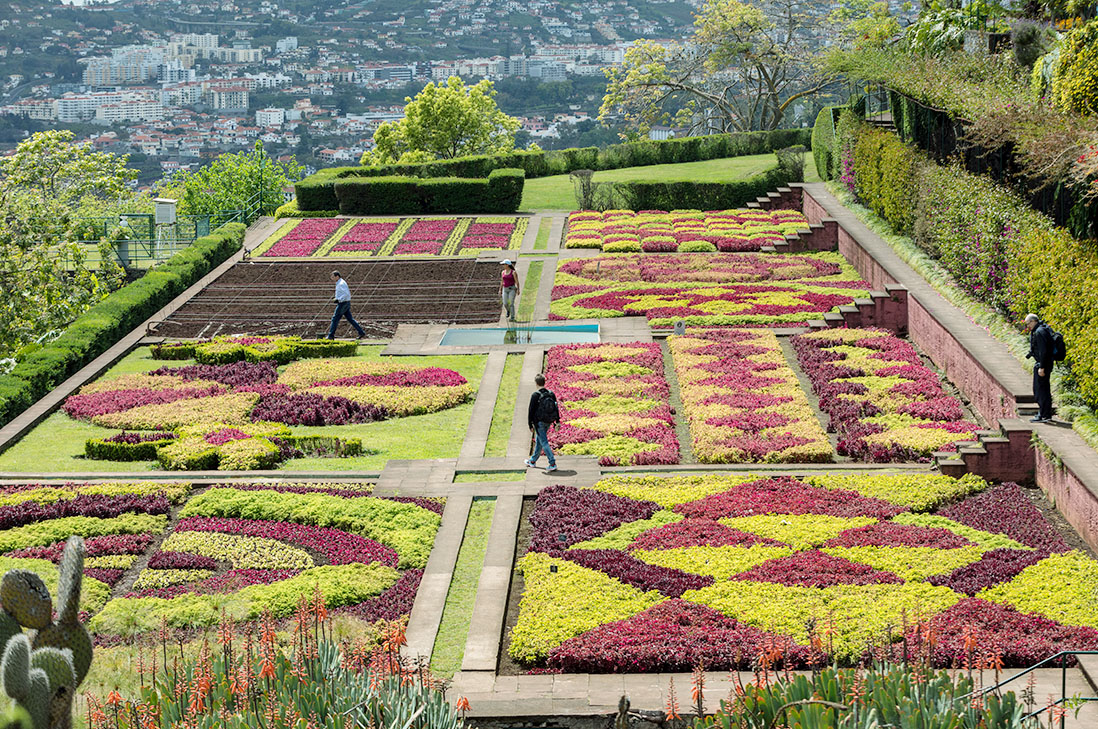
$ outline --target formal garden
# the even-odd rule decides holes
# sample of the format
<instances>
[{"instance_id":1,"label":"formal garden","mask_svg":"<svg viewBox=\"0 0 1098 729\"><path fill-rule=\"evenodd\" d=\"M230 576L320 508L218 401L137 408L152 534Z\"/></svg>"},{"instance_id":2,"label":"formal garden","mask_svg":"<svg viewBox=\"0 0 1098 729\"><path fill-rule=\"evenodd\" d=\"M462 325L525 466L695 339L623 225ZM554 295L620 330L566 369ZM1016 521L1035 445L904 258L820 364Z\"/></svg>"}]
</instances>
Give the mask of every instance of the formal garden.
<instances>
[{"instance_id":1,"label":"formal garden","mask_svg":"<svg viewBox=\"0 0 1098 729\"><path fill-rule=\"evenodd\" d=\"M1093 5L988 11L927 6L905 29L887 7L863 5L810 20L833 39L811 70L820 86L804 96L750 89L760 58L809 58L774 48L766 14L750 15L750 43L723 44L733 3L711 0L697 8L695 37L682 47L637 40L608 74L600 120L626 126L629 141L600 148L516 148L518 121L496 108L490 80L469 87L455 77L409 98L404 120L383 124L360 164L310 173L257 152L212 166L224 178L271 179L272 194L153 266L108 265L126 237L105 223L69 248L40 252L19 226L0 225L16 290L0 302L13 315L0 331L0 672L9 729L565 727L1068 729L1098 724L1098 373L1095 341ZM154 201L130 194L123 163L100 151L66 148L65 179L93 197L120 200L114 220ZM1063 335L1067 355L1050 372L1056 420L1040 419L1023 320L1032 311ZM28 139L0 170L0 208L25 215L43 189L12 173L31 150L45 156L67 136ZM529 467L540 373L560 413L547 435L557 468ZM178 178L184 215L198 214L234 192L211 172ZM423 110L443 102L480 131L432 148ZM338 267L365 335L344 322L326 339ZM711 79L742 73L740 94L715 96L689 84L700 71ZM508 261L520 286L512 318L500 306ZM64 259L65 275L19 278L20 271ZM59 208L48 207L59 236L77 234ZM685 79L669 93L661 69Z\"/></svg>"}]
</instances>

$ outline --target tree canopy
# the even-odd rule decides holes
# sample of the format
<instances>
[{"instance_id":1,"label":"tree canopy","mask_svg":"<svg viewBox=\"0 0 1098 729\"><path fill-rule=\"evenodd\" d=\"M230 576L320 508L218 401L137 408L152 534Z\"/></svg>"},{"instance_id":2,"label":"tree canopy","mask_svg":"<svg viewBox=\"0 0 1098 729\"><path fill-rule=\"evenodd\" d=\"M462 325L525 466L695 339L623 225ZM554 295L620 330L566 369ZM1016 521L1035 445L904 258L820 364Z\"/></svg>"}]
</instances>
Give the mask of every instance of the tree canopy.
<instances>
[{"instance_id":1,"label":"tree canopy","mask_svg":"<svg viewBox=\"0 0 1098 729\"><path fill-rule=\"evenodd\" d=\"M623 64L606 70L608 84L599 115L603 122L620 117L635 134L646 134L654 125L673 124L696 134L779 128L792 104L821 90L831 80L818 72L811 62L813 48L820 42L812 37L825 30L824 6L811 5L800 0L707 0L695 16L695 33L682 44L637 40L626 52Z\"/></svg>"},{"instance_id":2,"label":"tree canopy","mask_svg":"<svg viewBox=\"0 0 1098 729\"><path fill-rule=\"evenodd\" d=\"M182 172L169 183L172 188L182 188L180 195L180 212L188 214L210 214L243 209L258 202L261 210L270 211L283 203L283 188L302 177L303 168L294 161L281 162L268 157L261 143L257 141L253 151L221 154L209 164L193 172Z\"/></svg>"},{"instance_id":3,"label":"tree canopy","mask_svg":"<svg viewBox=\"0 0 1098 729\"><path fill-rule=\"evenodd\" d=\"M102 200L112 200L127 194L129 184L136 180L137 173L126 166L128 157L96 151L87 145L73 143L74 133L68 130L49 130L36 133L19 144L13 154L0 162L0 174L9 190L26 192L75 205L83 198L90 196Z\"/></svg>"},{"instance_id":4,"label":"tree canopy","mask_svg":"<svg viewBox=\"0 0 1098 729\"><path fill-rule=\"evenodd\" d=\"M397 162L417 162L483 154L496 154L513 151L520 120L503 113L496 104L493 83L487 79L468 87L459 77L451 76L445 84L428 83L414 98L406 97L405 119L381 124L374 136L375 149L363 155L362 164L385 164Z\"/></svg>"}]
</instances>

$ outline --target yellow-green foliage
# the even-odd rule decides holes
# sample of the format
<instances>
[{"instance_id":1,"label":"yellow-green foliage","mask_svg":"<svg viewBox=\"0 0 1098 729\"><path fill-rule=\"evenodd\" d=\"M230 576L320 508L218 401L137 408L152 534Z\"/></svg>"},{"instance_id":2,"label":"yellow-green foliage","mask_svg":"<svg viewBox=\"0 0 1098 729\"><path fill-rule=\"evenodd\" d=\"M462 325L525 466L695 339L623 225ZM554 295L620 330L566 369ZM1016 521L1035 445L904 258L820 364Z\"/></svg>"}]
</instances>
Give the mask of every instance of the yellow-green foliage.
<instances>
[{"instance_id":1,"label":"yellow-green foliage","mask_svg":"<svg viewBox=\"0 0 1098 729\"><path fill-rule=\"evenodd\" d=\"M625 550L640 534L655 528L680 521L685 518L680 514L669 510L662 510L657 512L650 518L627 523L598 537L572 545L569 549L608 549Z\"/></svg>"},{"instance_id":2,"label":"yellow-green foliage","mask_svg":"<svg viewBox=\"0 0 1098 729\"><path fill-rule=\"evenodd\" d=\"M721 523L732 528L755 534L785 543L797 550L809 549L830 540L845 530L867 526L877 522L875 518L863 517L846 518L827 515L807 514L803 515L781 514L768 514L720 519Z\"/></svg>"},{"instance_id":3,"label":"yellow-green foliage","mask_svg":"<svg viewBox=\"0 0 1098 729\"><path fill-rule=\"evenodd\" d=\"M727 580L731 577L772 559L788 556L794 552L790 548L756 545L748 547L730 546L695 546L658 550L636 550L631 554L638 559L647 563L701 575L707 575L719 580Z\"/></svg>"},{"instance_id":4,"label":"yellow-green foliage","mask_svg":"<svg viewBox=\"0 0 1098 729\"><path fill-rule=\"evenodd\" d=\"M52 595L57 595L58 579L58 567L48 560L13 558L0 556L0 576L13 568L31 571L38 575ZM85 576L83 580L83 587L80 597L80 610L92 612L99 610L106 602L110 595L110 587L98 580Z\"/></svg>"},{"instance_id":5,"label":"yellow-green foliage","mask_svg":"<svg viewBox=\"0 0 1098 729\"><path fill-rule=\"evenodd\" d=\"M154 533L163 531L167 524L168 516L127 513L118 517L105 519L94 517L73 516L35 523L0 531L0 552L7 552L17 549L34 546L45 546L66 540L69 536L76 535L86 538L114 534L131 534Z\"/></svg>"},{"instance_id":6,"label":"yellow-green foliage","mask_svg":"<svg viewBox=\"0 0 1098 729\"><path fill-rule=\"evenodd\" d=\"M191 491L191 484L184 482L166 482L147 481L143 482L111 482L60 487L48 486L11 492L7 494L0 494L0 507L32 501L41 504L53 503L72 499L79 495L101 495L112 496L132 494L137 495L163 495L173 503L178 503Z\"/></svg>"},{"instance_id":7,"label":"yellow-green foliage","mask_svg":"<svg viewBox=\"0 0 1098 729\"><path fill-rule=\"evenodd\" d=\"M856 562L867 564L877 569L892 572L908 582L922 581L934 575L947 573L976 561L982 557L983 550L978 547L964 547L953 549L942 549L931 547L887 546L860 546L858 547L831 547L822 549L821 551Z\"/></svg>"},{"instance_id":8,"label":"yellow-green foliage","mask_svg":"<svg viewBox=\"0 0 1098 729\"><path fill-rule=\"evenodd\" d=\"M943 505L987 488L987 482L974 474L967 474L959 479L937 474L898 473L875 475L864 474L846 475L816 475L805 477L803 481L812 485L830 489L850 490L867 497L882 499L918 512L931 511Z\"/></svg>"},{"instance_id":9,"label":"yellow-green foliage","mask_svg":"<svg viewBox=\"0 0 1098 729\"><path fill-rule=\"evenodd\" d=\"M644 592L597 571L586 568L569 561L551 557L543 553L532 552L524 556L517 565L524 577L525 589L521 600L519 616L511 635L509 654L515 660L531 663L543 658L554 648L570 638L607 623L631 617L667 599L656 590ZM550 572L550 566L556 566L557 572Z\"/></svg>"},{"instance_id":10,"label":"yellow-green foliage","mask_svg":"<svg viewBox=\"0 0 1098 729\"><path fill-rule=\"evenodd\" d=\"M1020 549L1033 549L1002 534L990 533L970 527L942 516L923 514L915 514L905 513L897 516L892 520L898 523L917 526L946 529L970 541L985 550L990 550L999 548Z\"/></svg>"},{"instance_id":11,"label":"yellow-green foliage","mask_svg":"<svg viewBox=\"0 0 1098 729\"><path fill-rule=\"evenodd\" d=\"M977 596L990 601L1009 605L1024 613L1037 613L1064 624L1098 628L1098 568L1098 563L1078 551L1053 555L1025 569L1010 581L981 591Z\"/></svg>"},{"instance_id":12,"label":"yellow-green foliage","mask_svg":"<svg viewBox=\"0 0 1098 729\"><path fill-rule=\"evenodd\" d=\"M895 229L902 232L911 231L915 221L915 200L917 188L917 156L894 134L881 130L867 128L859 133L854 149L854 162L856 171L856 193L866 206L878 213Z\"/></svg>"},{"instance_id":13,"label":"yellow-green foliage","mask_svg":"<svg viewBox=\"0 0 1098 729\"><path fill-rule=\"evenodd\" d=\"M1088 114L1098 113L1098 19L1070 32L1062 43L1051 86L1053 100L1062 110Z\"/></svg>"},{"instance_id":14,"label":"yellow-green foliage","mask_svg":"<svg viewBox=\"0 0 1098 729\"><path fill-rule=\"evenodd\" d=\"M392 547L399 553L401 569L425 566L441 519L439 515L414 505L370 497L346 498L318 493L296 494L270 490L242 491L230 488L214 488L190 500L181 515L282 521L340 529L362 535Z\"/></svg>"},{"instance_id":15,"label":"yellow-green foliage","mask_svg":"<svg viewBox=\"0 0 1098 729\"><path fill-rule=\"evenodd\" d=\"M291 578L266 585L252 585L230 595L203 595L187 593L172 599L150 597L140 598L119 598L111 601L88 625L92 632L113 635L129 635L154 631L164 618L170 627L199 628L218 624L222 609L236 619L257 619L268 609L276 619L293 615L301 596L311 597L318 589L329 608L360 603L378 595L397 581L400 575L396 569L375 562L370 564L329 565L306 570Z\"/></svg>"},{"instance_id":16,"label":"yellow-green foliage","mask_svg":"<svg viewBox=\"0 0 1098 729\"><path fill-rule=\"evenodd\" d=\"M836 660L847 661L861 655L868 645L880 643L884 636L898 637L902 633L905 622L909 625L947 609L962 597L948 588L924 583L885 584L815 588L743 581L723 581L705 589L683 593L683 599L713 607L729 616L766 630L790 636L799 643L808 644L811 639L808 626L813 623L826 648L830 647Z\"/></svg>"},{"instance_id":17,"label":"yellow-green foliage","mask_svg":"<svg viewBox=\"0 0 1098 729\"><path fill-rule=\"evenodd\" d=\"M758 479L758 475L745 474L741 475L724 475L708 474L691 476L634 476L616 475L601 479L592 487L598 490L631 499L652 501L667 509L682 504L698 500L710 495L726 491L736 486Z\"/></svg>"}]
</instances>

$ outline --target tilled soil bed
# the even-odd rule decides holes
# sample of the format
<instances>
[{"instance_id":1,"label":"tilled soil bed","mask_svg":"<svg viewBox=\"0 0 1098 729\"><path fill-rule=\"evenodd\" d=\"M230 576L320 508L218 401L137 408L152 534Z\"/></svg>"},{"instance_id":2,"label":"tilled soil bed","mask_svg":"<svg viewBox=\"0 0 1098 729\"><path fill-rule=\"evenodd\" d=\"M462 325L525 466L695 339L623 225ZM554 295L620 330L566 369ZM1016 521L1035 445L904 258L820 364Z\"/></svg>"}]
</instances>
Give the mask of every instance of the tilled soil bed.
<instances>
[{"instance_id":1,"label":"tilled soil bed","mask_svg":"<svg viewBox=\"0 0 1098 729\"><path fill-rule=\"evenodd\" d=\"M399 261L325 262L270 263L246 262L237 264L156 327L156 334L171 337L207 337L222 334L294 334L306 337L325 337L333 311L334 286L329 277L336 267L349 285L352 295L352 313L370 337L390 338L399 323L441 323L472 324L496 321L500 315L499 264L479 263L473 260L437 260L433 261ZM347 336L355 333L344 319L340 324L336 336Z\"/></svg>"}]
</instances>

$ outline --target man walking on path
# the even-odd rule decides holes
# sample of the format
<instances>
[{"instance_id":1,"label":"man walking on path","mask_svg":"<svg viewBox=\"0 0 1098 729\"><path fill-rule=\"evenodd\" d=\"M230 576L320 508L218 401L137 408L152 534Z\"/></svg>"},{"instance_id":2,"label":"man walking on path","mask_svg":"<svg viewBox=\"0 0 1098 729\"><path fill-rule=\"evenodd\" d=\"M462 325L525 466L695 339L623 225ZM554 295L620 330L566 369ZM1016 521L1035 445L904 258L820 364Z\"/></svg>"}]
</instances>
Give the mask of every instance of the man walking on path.
<instances>
[{"instance_id":1,"label":"man walking on path","mask_svg":"<svg viewBox=\"0 0 1098 729\"><path fill-rule=\"evenodd\" d=\"M1054 344L1052 330L1035 314L1031 313L1026 315L1025 324L1030 334L1030 350L1026 357L1035 359L1033 374L1033 392L1038 404L1038 414L1032 418L1032 422L1047 422L1052 420L1053 413L1051 389L1051 375L1054 359Z\"/></svg>"},{"instance_id":2,"label":"man walking on path","mask_svg":"<svg viewBox=\"0 0 1098 729\"><path fill-rule=\"evenodd\" d=\"M331 277L335 284L335 295L333 300L336 304L336 308L332 318L327 338L334 339L334 334L341 319L345 317L357 332L360 339L365 337L365 332L350 313L350 303L351 297L348 285L338 271L333 271Z\"/></svg>"},{"instance_id":3,"label":"man walking on path","mask_svg":"<svg viewBox=\"0 0 1098 729\"><path fill-rule=\"evenodd\" d=\"M555 395L552 391L545 388L545 378L541 373L534 377L538 389L531 396L528 411L528 423L535 440L533 455L525 461L525 465L532 468L536 466L537 461L543 451L548 457L547 473L553 472L557 470L556 462L548 441L548 430L553 423L560 422L559 411Z\"/></svg>"}]
</instances>

